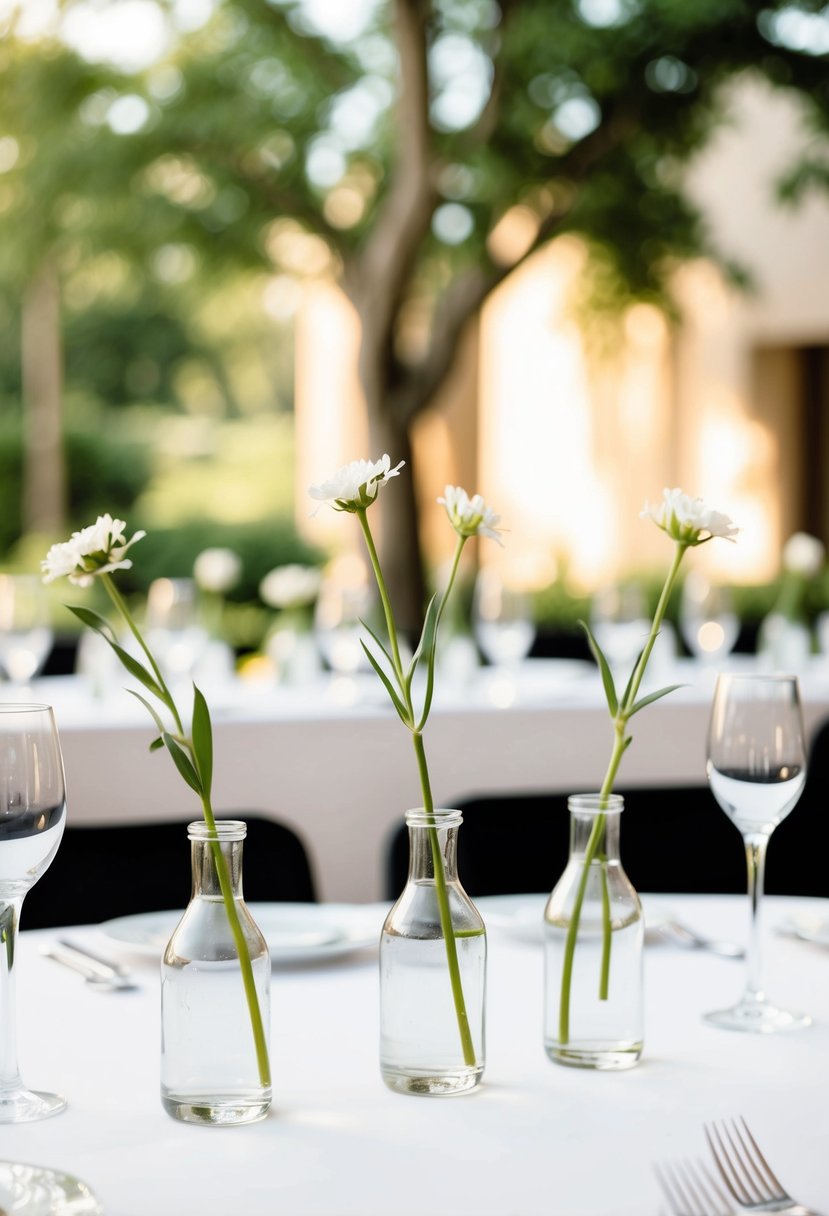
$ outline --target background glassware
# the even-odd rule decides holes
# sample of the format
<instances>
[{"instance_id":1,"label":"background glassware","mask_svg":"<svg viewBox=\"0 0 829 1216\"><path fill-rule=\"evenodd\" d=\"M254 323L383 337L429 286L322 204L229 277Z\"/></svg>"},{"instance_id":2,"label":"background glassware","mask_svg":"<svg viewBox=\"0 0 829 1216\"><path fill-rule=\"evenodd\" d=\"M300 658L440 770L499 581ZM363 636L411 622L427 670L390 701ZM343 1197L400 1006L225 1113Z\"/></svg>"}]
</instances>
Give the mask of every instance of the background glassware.
<instances>
[{"instance_id":1,"label":"background glassware","mask_svg":"<svg viewBox=\"0 0 829 1216\"><path fill-rule=\"evenodd\" d=\"M0 664L12 683L25 686L42 670L53 644L49 598L40 576L24 574L1 574L0 579Z\"/></svg>"},{"instance_id":2,"label":"background glassware","mask_svg":"<svg viewBox=\"0 0 829 1216\"><path fill-rule=\"evenodd\" d=\"M200 616L197 587L193 579L175 578L160 578L151 583L148 593L146 613L146 632L148 644L155 655L164 674L172 682L182 682L191 678L196 666L206 651L209 638Z\"/></svg>"},{"instance_id":3,"label":"background glassware","mask_svg":"<svg viewBox=\"0 0 829 1216\"><path fill-rule=\"evenodd\" d=\"M530 595L520 587L513 585L493 567L486 567L480 570L476 579L473 597L473 623L475 639L486 660L495 667L514 667L529 655L536 633Z\"/></svg>"},{"instance_id":4,"label":"background glassware","mask_svg":"<svg viewBox=\"0 0 829 1216\"><path fill-rule=\"evenodd\" d=\"M594 594L591 605L590 622L595 638L616 675L623 674L626 678L647 639L651 626L644 593L635 583L601 588Z\"/></svg>"},{"instance_id":5,"label":"background glassware","mask_svg":"<svg viewBox=\"0 0 829 1216\"><path fill-rule=\"evenodd\" d=\"M63 1110L67 1101L55 1094L32 1092L24 1087L17 1063L14 1001L14 967L17 929L24 896L49 866L57 851L65 825L65 788L62 757L56 725L51 707L33 704L0 704L0 938L3 944L0 954L0 1123L22 1122L44 1118Z\"/></svg>"},{"instance_id":6,"label":"background glassware","mask_svg":"<svg viewBox=\"0 0 829 1216\"><path fill-rule=\"evenodd\" d=\"M685 579L682 590L679 615L679 623L683 638L692 655L703 663L715 663L730 654L737 640L740 626L739 619L733 607L732 597L729 588L711 582L704 574L698 571L691 571Z\"/></svg>"},{"instance_id":7,"label":"background glassware","mask_svg":"<svg viewBox=\"0 0 829 1216\"><path fill-rule=\"evenodd\" d=\"M805 786L806 752L798 684L795 676L718 676L709 727L707 771L710 786L717 801L742 834L746 851L751 919L746 990L738 1003L732 1008L705 1014L707 1022L730 1029L767 1033L810 1025L810 1016L778 1008L766 1000L761 977L761 906L766 851L773 829L792 810Z\"/></svg>"},{"instance_id":8,"label":"background glassware","mask_svg":"<svg viewBox=\"0 0 829 1216\"><path fill-rule=\"evenodd\" d=\"M314 632L320 652L327 666L337 676L350 677L368 666L361 644L361 638L368 638L360 622L370 618L373 603L365 565L361 559L352 554L337 559L325 572L317 599L314 616Z\"/></svg>"}]
</instances>

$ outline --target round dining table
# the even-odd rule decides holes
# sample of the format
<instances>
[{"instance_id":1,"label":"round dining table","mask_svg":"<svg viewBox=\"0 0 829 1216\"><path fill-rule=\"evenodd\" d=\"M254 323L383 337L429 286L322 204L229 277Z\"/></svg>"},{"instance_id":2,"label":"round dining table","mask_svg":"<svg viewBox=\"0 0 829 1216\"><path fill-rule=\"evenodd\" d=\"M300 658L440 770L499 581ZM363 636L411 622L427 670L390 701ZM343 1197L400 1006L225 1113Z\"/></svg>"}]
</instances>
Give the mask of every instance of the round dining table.
<instances>
[{"instance_id":1,"label":"round dining table","mask_svg":"<svg viewBox=\"0 0 829 1216\"><path fill-rule=\"evenodd\" d=\"M277 962L272 973L271 1045L274 1097L268 1118L246 1127L206 1128L175 1121L162 1110L159 1094L159 960L157 950L102 925L25 932L25 906L17 960L18 1054L27 1085L59 1091L69 1100L65 1112L43 1122L0 1126L0 1159L64 1170L86 1181L107 1216L570 1216L647 1216L665 1211L653 1165L707 1154L703 1126L743 1115L780 1179L801 1202L829 1214L829 1173L826 1150L829 1127L829 900L768 897L763 916L764 968L769 998L813 1015L810 1028L771 1036L726 1032L704 1022L703 1012L735 1001L745 981L745 963L678 946L663 930L667 918L677 917L705 935L745 942L749 928L745 896L646 896L645 1049L640 1065L624 1073L585 1071L551 1064L542 1047L542 953L539 920L543 896L489 898L478 901L488 925L487 1064L479 1091L449 1099L403 1096L385 1089L378 1069L378 938L387 905L363 905L359 911L367 933L348 950ZM60 939L68 939L130 968L135 988L105 992L44 955Z\"/></svg>"}]
</instances>

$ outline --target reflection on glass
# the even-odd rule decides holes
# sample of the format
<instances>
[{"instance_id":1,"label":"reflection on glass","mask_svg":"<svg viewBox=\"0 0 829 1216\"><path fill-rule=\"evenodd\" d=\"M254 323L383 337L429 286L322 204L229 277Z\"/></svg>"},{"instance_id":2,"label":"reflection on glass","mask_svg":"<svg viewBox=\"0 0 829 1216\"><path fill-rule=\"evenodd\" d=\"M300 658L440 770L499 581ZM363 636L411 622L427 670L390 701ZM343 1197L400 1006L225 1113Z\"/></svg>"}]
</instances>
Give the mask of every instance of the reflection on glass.
<instances>
[{"instance_id":1,"label":"reflection on glass","mask_svg":"<svg viewBox=\"0 0 829 1216\"><path fill-rule=\"evenodd\" d=\"M40 578L34 575L18 575L2 574L0 578L0 664L8 679L14 684L25 686L40 672L52 648L53 640L48 596Z\"/></svg>"}]
</instances>

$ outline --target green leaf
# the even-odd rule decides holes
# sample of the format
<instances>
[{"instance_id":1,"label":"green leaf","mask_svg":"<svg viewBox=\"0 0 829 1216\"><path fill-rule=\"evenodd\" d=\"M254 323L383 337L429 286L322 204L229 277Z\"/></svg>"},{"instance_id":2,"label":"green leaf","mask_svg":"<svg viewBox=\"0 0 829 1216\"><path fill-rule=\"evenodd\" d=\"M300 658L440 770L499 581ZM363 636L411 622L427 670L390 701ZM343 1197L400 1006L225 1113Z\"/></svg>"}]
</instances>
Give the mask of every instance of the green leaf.
<instances>
[{"instance_id":1,"label":"green leaf","mask_svg":"<svg viewBox=\"0 0 829 1216\"><path fill-rule=\"evenodd\" d=\"M378 647L388 662L394 672L394 661L390 653L376 633L373 631L366 621L361 618L360 623L365 629Z\"/></svg>"},{"instance_id":2,"label":"green leaf","mask_svg":"<svg viewBox=\"0 0 829 1216\"><path fill-rule=\"evenodd\" d=\"M663 688L647 695L636 702L630 711L629 716L632 716L648 705L676 690L687 685L679 684L675 684Z\"/></svg>"},{"instance_id":3,"label":"green leaf","mask_svg":"<svg viewBox=\"0 0 829 1216\"><path fill-rule=\"evenodd\" d=\"M644 652L644 647L639 653L633 666L622 697L620 703L623 708L628 702L635 674L640 661Z\"/></svg>"},{"instance_id":4,"label":"green leaf","mask_svg":"<svg viewBox=\"0 0 829 1216\"><path fill-rule=\"evenodd\" d=\"M197 773L189 757L176 741L168 732L164 732L162 737L164 744L169 752L179 772L185 781L197 794L202 795L202 787Z\"/></svg>"},{"instance_id":5,"label":"green leaf","mask_svg":"<svg viewBox=\"0 0 829 1216\"><path fill-rule=\"evenodd\" d=\"M428 604L421 636L416 650L412 659L406 681L407 690L410 690L416 669L421 657L425 654L428 658L433 652L436 642L437 627L440 614L440 602L436 593L431 599Z\"/></svg>"},{"instance_id":6,"label":"green leaf","mask_svg":"<svg viewBox=\"0 0 829 1216\"><path fill-rule=\"evenodd\" d=\"M381 667L378 661L367 646L364 640L360 639L361 645L369 661L384 685L401 720L411 729L411 723L408 712L388 677Z\"/></svg>"},{"instance_id":7,"label":"green leaf","mask_svg":"<svg viewBox=\"0 0 829 1216\"><path fill-rule=\"evenodd\" d=\"M109 622L101 615L85 607L67 605L68 609L85 625L100 635L111 645L114 640L113 630Z\"/></svg>"},{"instance_id":8,"label":"green leaf","mask_svg":"<svg viewBox=\"0 0 829 1216\"><path fill-rule=\"evenodd\" d=\"M194 696L192 730L193 749L204 793L209 797L212 783L213 759L213 741L211 720L208 705L201 691L194 684Z\"/></svg>"},{"instance_id":9,"label":"green leaf","mask_svg":"<svg viewBox=\"0 0 829 1216\"><path fill-rule=\"evenodd\" d=\"M111 647L127 671L137 679L165 705L169 704L167 696L150 672L145 669L142 664L115 642L109 642Z\"/></svg>"},{"instance_id":10,"label":"green leaf","mask_svg":"<svg viewBox=\"0 0 829 1216\"><path fill-rule=\"evenodd\" d=\"M158 750L164 746L163 738L157 737L150 743L149 747L149 751L153 752Z\"/></svg>"},{"instance_id":11,"label":"green leaf","mask_svg":"<svg viewBox=\"0 0 829 1216\"><path fill-rule=\"evenodd\" d=\"M599 667L606 697L611 716L615 718L618 710L618 701L612 674L608 663L589 627L585 621L579 619L578 623L585 632L591 652Z\"/></svg>"},{"instance_id":12,"label":"green leaf","mask_svg":"<svg viewBox=\"0 0 829 1216\"><path fill-rule=\"evenodd\" d=\"M127 689L128 692L141 702L150 714L154 721L160 733L163 734L165 727L163 721L153 705L136 691L132 689Z\"/></svg>"}]
</instances>

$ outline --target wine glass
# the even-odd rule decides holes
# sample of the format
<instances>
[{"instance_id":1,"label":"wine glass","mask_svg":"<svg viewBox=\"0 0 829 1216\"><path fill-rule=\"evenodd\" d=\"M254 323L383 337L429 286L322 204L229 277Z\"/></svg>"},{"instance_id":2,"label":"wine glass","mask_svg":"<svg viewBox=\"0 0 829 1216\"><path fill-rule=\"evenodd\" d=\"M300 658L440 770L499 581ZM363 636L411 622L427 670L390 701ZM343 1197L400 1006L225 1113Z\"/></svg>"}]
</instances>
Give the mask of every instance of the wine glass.
<instances>
[{"instance_id":1,"label":"wine glass","mask_svg":"<svg viewBox=\"0 0 829 1216\"><path fill-rule=\"evenodd\" d=\"M533 620L531 600L526 591L504 579L498 571L490 566L478 572L473 597L473 622L476 641L485 659L494 667L514 668L530 654L536 632Z\"/></svg>"},{"instance_id":2,"label":"wine glass","mask_svg":"<svg viewBox=\"0 0 829 1216\"><path fill-rule=\"evenodd\" d=\"M806 751L797 677L786 675L719 675L715 690L708 737L707 775L716 800L742 834L746 851L751 918L747 982L743 995L735 1007L706 1014L706 1020L723 1028L765 1033L810 1025L810 1016L778 1008L767 1001L762 985L760 917L766 849L773 830L795 805L806 781Z\"/></svg>"},{"instance_id":3,"label":"wine glass","mask_svg":"<svg viewBox=\"0 0 829 1216\"><path fill-rule=\"evenodd\" d=\"M2 574L0 578L0 664L11 682L25 688L42 668L52 647L53 641L48 596L40 578L36 575L22 574L18 575Z\"/></svg>"},{"instance_id":4,"label":"wine glass","mask_svg":"<svg viewBox=\"0 0 829 1216\"><path fill-rule=\"evenodd\" d=\"M165 676L175 685L183 685L192 677L194 669L205 653L209 638L200 618L197 588L194 580L187 578L158 578L151 583L148 592L146 616L147 640L156 657Z\"/></svg>"},{"instance_id":5,"label":"wine glass","mask_svg":"<svg viewBox=\"0 0 829 1216\"><path fill-rule=\"evenodd\" d=\"M52 862L63 834L66 813L63 765L59 739L52 709L42 704L0 704L0 942L0 1124L42 1119L63 1110L66 1100L54 1094L29 1091L22 1083L17 1063L14 1009L14 979L15 941L23 898Z\"/></svg>"},{"instance_id":6,"label":"wine glass","mask_svg":"<svg viewBox=\"0 0 829 1216\"><path fill-rule=\"evenodd\" d=\"M599 646L616 676L627 676L648 638L651 623L648 614L645 596L641 588L635 583L605 586L596 592L591 603L591 629Z\"/></svg>"},{"instance_id":7,"label":"wine glass","mask_svg":"<svg viewBox=\"0 0 829 1216\"><path fill-rule=\"evenodd\" d=\"M714 663L730 654L736 642L739 631L739 623L728 588L711 582L700 571L692 571L684 582L680 604L679 621L683 637L693 656L702 663Z\"/></svg>"}]
</instances>

